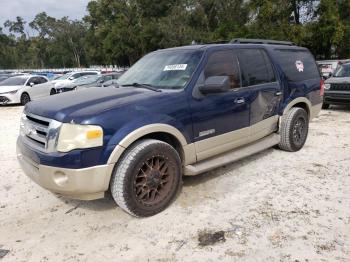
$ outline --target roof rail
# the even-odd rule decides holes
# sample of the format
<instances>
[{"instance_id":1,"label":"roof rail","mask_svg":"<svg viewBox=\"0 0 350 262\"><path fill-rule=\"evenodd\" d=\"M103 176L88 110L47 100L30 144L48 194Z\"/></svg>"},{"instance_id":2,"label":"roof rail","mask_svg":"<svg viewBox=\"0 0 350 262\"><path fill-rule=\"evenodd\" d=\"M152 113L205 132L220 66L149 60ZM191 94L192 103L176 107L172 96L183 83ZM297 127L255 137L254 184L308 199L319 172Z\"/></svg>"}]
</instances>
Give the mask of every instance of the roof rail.
<instances>
[{"instance_id":1,"label":"roof rail","mask_svg":"<svg viewBox=\"0 0 350 262\"><path fill-rule=\"evenodd\" d=\"M291 46L296 45L292 42L288 41L280 41L265 39L249 39L239 38L235 38L230 41L231 44L267 44L282 45L286 45Z\"/></svg>"}]
</instances>

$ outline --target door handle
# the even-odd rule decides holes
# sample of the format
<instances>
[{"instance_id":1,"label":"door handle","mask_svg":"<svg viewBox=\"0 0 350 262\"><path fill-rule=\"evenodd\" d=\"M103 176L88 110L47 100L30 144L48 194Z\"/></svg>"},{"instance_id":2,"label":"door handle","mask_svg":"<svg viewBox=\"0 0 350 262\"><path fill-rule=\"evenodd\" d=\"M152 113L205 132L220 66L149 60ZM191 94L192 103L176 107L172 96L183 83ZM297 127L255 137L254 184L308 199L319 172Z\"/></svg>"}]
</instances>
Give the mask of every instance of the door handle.
<instances>
[{"instance_id":1,"label":"door handle","mask_svg":"<svg viewBox=\"0 0 350 262\"><path fill-rule=\"evenodd\" d=\"M282 94L282 92L280 91L278 92L277 93L276 91L275 96L281 96Z\"/></svg>"},{"instance_id":2,"label":"door handle","mask_svg":"<svg viewBox=\"0 0 350 262\"><path fill-rule=\"evenodd\" d=\"M238 104L242 104L245 103L245 99L243 98L236 98L234 101L234 103Z\"/></svg>"}]
</instances>

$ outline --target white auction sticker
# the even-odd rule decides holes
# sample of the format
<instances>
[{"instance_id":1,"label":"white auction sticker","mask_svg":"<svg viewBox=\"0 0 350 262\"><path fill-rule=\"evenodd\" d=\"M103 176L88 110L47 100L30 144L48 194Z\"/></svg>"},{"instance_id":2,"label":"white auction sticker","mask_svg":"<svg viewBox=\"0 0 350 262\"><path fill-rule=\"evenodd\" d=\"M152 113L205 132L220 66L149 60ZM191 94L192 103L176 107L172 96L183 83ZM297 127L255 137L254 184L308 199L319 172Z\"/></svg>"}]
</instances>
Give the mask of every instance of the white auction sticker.
<instances>
[{"instance_id":1,"label":"white auction sticker","mask_svg":"<svg viewBox=\"0 0 350 262\"><path fill-rule=\"evenodd\" d=\"M163 71L182 71L186 70L187 66L187 64L174 64L172 65L166 65Z\"/></svg>"}]
</instances>

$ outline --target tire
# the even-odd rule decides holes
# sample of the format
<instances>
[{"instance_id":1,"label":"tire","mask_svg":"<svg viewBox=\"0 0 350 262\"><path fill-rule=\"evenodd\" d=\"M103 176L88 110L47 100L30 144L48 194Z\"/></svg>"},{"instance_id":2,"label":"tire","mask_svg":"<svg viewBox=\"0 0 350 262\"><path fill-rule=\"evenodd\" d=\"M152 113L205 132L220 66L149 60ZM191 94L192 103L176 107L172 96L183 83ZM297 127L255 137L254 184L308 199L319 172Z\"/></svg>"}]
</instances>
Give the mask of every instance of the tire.
<instances>
[{"instance_id":1,"label":"tire","mask_svg":"<svg viewBox=\"0 0 350 262\"><path fill-rule=\"evenodd\" d=\"M20 101L22 105L26 105L27 103L31 101L30 97L28 93L23 93L21 96Z\"/></svg>"},{"instance_id":2,"label":"tire","mask_svg":"<svg viewBox=\"0 0 350 262\"><path fill-rule=\"evenodd\" d=\"M308 133L309 125L309 118L307 113L303 108L294 107L289 111L285 117L283 117L280 130L281 140L278 146L280 149L291 152L299 151L304 145L306 141Z\"/></svg>"},{"instance_id":3,"label":"tire","mask_svg":"<svg viewBox=\"0 0 350 262\"><path fill-rule=\"evenodd\" d=\"M55 89L51 89L50 92L50 96L53 95L55 95L57 93Z\"/></svg>"},{"instance_id":4,"label":"tire","mask_svg":"<svg viewBox=\"0 0 350 262\"><path fill-rule=\"evenodd\" d=\"M174 199L181 188L182 180L182 166L180 158L177 152L173 147L166 143L161 141L150 139L144 139L136 142L128 148L116 165L114 169L110 185L111 194L118 206L131 215L138 217L145 217L154 215L164 210Z\"/></svg>"},{"instance_id":5,"label":"tire","mask_svg":"<svg viewBox=\"0 0 350 262\"><path fill-rule=\"evenodd\" d=\"M323 103L322 105L322 109L329 109L330 105L331 104Z\"/></svg>"}]
</instances>

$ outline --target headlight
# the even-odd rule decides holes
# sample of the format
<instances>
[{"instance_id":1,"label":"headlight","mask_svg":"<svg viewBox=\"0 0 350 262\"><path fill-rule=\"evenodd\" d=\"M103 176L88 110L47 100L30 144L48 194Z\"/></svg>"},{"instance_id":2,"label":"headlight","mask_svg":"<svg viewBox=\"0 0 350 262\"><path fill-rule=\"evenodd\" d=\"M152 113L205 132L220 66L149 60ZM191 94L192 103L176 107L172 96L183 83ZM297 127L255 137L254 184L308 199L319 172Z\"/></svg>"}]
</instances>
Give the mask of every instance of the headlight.
<instances>
[{"instance_id":1,"label":"headlight","mask_svg":"<svg viewBox=\"0 0 350 262\"><path fill-rule=\"evenodd\" d=\"M325 90L329 90L331 86L330 84L325 84Z\"/></svg>"},{"instance_id":2,"label":"headlight","mask_svg":"<svg viewBox=\"0 0 350 262\"><path fill-rule=\"evenodd\" d=\"M76 149L91 148L101 146L103 145L103 129L99 126L88 125L84 125L68 124L64 123L61 127L57 144L57 151L62 152L67 152Z\"/></svg>"},{"instance_id":3,"label":"headlight","mask_svg":"<svg viewBox=\"0 0 350 262\"><path fill-rule=\"evenodd\" d=\"M14 94L18 92L18 90L16 90L12 91L3 93L0 93L0 94L4 94L4 95L8 94L12 94L10 95Z\"/></svg>"}]
</instances>

